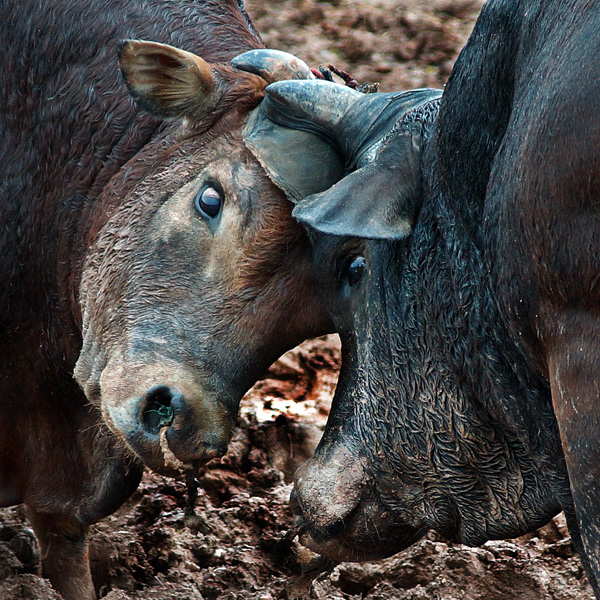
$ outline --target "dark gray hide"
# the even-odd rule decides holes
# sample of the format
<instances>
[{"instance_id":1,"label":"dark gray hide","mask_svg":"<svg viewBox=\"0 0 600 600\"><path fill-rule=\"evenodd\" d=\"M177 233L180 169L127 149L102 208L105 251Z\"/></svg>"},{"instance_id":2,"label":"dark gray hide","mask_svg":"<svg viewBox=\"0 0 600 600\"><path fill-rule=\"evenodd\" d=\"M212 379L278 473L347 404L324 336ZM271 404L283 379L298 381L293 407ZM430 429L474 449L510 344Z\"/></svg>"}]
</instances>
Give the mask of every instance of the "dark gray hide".
<instances>
[{"instance_id":1,"label":"dark gray hide","mask_svg":"<svg viewBox=\"0 0 600 600\"><path fill-rule=\"evenodd\" d=\"M437 111L434 101L399 118L369 166L367 182L355 172L340 183L300 204L293 213L309 226L320 287L343 344L343 366L327 429L316 453L297 473L293 504L304 527L303 542L336 560L377 558L399 551L431 527L456 541L475 545L532 531L562 509L597 597L600 568L600 409L600 318L600 216L600 112L600 2L540 3L536 1L489 0L457 63ZM322 128L323 104L312 116L304 83L277 90L272 99ZM327 132L349 163L365 147L359 139L355 148L338 126L339 114ZM401 177L386 187L370 183L379 176L388 181L394 163Z\"/></svg>"}]
</instances>

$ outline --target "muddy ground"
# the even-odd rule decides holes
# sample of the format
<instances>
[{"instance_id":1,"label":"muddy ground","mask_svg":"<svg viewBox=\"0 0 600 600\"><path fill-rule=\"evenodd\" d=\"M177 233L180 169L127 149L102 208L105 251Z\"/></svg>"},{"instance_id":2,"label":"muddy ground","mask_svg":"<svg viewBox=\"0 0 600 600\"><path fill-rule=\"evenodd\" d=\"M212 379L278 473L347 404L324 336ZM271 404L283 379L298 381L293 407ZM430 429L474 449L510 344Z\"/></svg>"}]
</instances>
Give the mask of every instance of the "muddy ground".
<instances>
[{"instance_id":1,"label":"muddy ground","mask_svg":"<svg viewBox=\"0 0 600 600\"><path fill-rule=\"evenodd\" d=\"M118 513L94 527L91 538L91 560L98 594L108 600L285 600L316 599L343 600L593 600L564 523L560 516L537 533L513 541L489 542L479 549L447 544L433 534L391 559L359 565L346 563L320 573L318 557L283 537L293 521L287 504L294 470L313 452L325 422L339 367L339 343L334 335L305 344L282 358L244 400L239 425L227 456L210 464L202 478L197 510L200 520L190 528L184 523L185 483L147 473L138 491ZM320 3L314 0L246 0L247 8L268 45L295 53L314 66L332 64L353 74L359 82L379 82L381 91L443 85L482 5L482 0L332 0ZM61 600L39 573L39 552L20 506L0 511L0 600Z\"/></svg>"}]
</instances>

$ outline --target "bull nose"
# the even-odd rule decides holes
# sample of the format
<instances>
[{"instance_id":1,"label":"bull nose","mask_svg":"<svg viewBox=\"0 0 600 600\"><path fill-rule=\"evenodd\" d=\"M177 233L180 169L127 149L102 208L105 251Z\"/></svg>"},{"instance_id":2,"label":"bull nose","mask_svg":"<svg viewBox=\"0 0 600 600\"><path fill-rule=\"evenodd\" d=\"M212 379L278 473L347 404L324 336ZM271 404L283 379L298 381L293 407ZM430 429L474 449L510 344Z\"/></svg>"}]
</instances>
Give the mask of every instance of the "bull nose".
<instances>
[{"instance_id":1,"label":"bull nose","mask_svg":"<svg viewBox=\"0 0 600 600\"><path fill-rule=\"evenodd\" d=\"M369 472L369 463L343 444L339 443L321 449L295 473L295 487L290 496L290 503L296 518L296 526L302 544L327 558L337 562L374 560L386 557L403 549L421 537L427 529L424 525L407 523L401 518L391 516L388 507L382 503L376 492L376 485Z\"/></svg>"},{"instance_id":2,"label":"bull nose","mask_svg":"<svg viewBox=\"0 0 600 600\"><path fill-rule=\"evenodd\" d=\"M177 389L162 385L155 385L146 393L142 409L142 422L145 430L152 434L158 434L161 428L165 426L170 426L173 420L174 412L172 404L173 400L177 403L181 404L181 394Z\"/></svg>"},{"instance_id":3,"label":"bull nose","mask_svg":"<svg viewBox=\"0 0 600 600\"><path fill-rule=\"evenodd\" d=\"M234 403L226 390L219 393L214 388L210 387L185 365L168 361L158 362L150 360L144 363L116 359L105 366L100 377L100 389L103 415L108 425L150 469L166 475L175 475L193 463L201 464L225 453L234 428L236 414L233 410Z\"/></svg>"},{"instance_id":4,"label":"bull nose","mask_svg":"<svg viewBox=\"0 0 600 600\"><path fill-rule=\"evenodd\" d=\"M311 523L314 527L327 531L334 529L353 511L360 501L367 481L364 469L360 460L347 448L341 444L325 455L315 456L299 468L295 476L295 487L291 499L295 512Z\"/></svg>"},{"instance_id":5,"label":"bull nose","mask_svg":"<svg viewBox=\"0 0 600 600\"><path fill-rule=\"evenodd\" d=\"M143 437L136 434L128 440L140 453L149 466L154 467L144 456L150 453L155 454L161 452L160 431L165 430L168 449L180 463L188 464L198 461L204 462L224 455L227 449L232 427L225 415L215 410L213 406L198 400L188 401L177 387L158 384L151 387L138 401L138 418L144 433ZM166 450L162 446L162 454Z\"/></svg>"}]
</instances>

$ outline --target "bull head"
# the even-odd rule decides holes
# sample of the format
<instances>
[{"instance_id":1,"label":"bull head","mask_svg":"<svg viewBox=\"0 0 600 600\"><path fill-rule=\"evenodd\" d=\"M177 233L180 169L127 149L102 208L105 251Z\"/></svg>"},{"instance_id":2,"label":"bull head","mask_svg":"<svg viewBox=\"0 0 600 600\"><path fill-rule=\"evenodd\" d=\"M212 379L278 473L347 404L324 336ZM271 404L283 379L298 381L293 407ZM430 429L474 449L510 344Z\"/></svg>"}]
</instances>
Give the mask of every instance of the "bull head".
<instances>
[{"instance_id":1,"label":"bull head","mask_svg":"<svg viewBox=\"0 0 600 600\"><path fill-rule=\"evenodd\" d=\"M328 235L312 235L315 270L334 322L342 340L342 370L328 424L315 455L297 471L291 502L299 520L302 543L333 560L368 560L390 555L416 541L428 529L425 521L414 518L407 508L422 502L423 492L411 481L399 484L384 472L386 464L379 464L380 449L372 450L374 436L367 437L370 430L392 429L400 419L387 423L388 415L371 417L363 389L378 397L386 397L389 391L379 389L380 379L370 368L357 368L366 340L377 338L381 305L386 307L384 288L379 279L372 295L358 295L359 281L374 269L365 247L404 247L404 244L382 244L376 240L402 240L411 234L423 197L422 158L426 147L427 119L421 118L430 110L435 113L441 92L434 90L418 90L394 94L361 94L328 82L290 82L273 83L267 89L267 97L260 108L264 116L282 127L290 127L318 133L344 156L345 177L328 189L297 200L293 215L311 229ZM378 265L385 275L393 262L379 261ZM383 356L389 349L383 341L376 349ZM399 517L391 512L390 506L398 507Z\"/></svg>"},{"instance_id":2,"label":"bull head","mask_svg":"<svg viewBox=\"0 0 600 600\"><path fill-rule=\"evenodd\" d=\"M270 82L284 78L312 76L308 67L293 55L271 51L252 51L235 58L232 65L210 63L187 51L154 42L126 40L120 48L121 69L133 100L155 117L176 122L146 150L138 153L107 188L108 205L118 199L118 206L97 225L83 274L80 295L83 318L83 347L74 374L90 399L98 403L109 426L149 468L166 473L224 454L232 432L241 396L280 354L308 337L325 333L331 328L316 294L312 295L308 240L291 218L291 209L280 190L273 186L240 137L244 121L264 96L264 89ZM327 188L334 180L325 172L326 177L315 192Z\"/></svg>"}]
</instances>

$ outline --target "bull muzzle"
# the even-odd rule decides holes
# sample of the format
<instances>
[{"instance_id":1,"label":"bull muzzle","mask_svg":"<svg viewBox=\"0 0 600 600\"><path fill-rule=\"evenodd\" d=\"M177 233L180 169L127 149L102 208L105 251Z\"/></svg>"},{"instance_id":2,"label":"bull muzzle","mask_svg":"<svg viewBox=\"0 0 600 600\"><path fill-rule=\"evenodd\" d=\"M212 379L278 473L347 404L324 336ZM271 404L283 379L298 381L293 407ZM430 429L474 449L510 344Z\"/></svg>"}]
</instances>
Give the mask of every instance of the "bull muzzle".
<instances>
[{"instance_id":1,"label":"bull muzzle","mask_svg":"<svg viewBox=\"0 0 600 600\"><path fill-rule=\"evenodd\" d=\"M295 485L289 500L296 517L296 525L300 535L300 541L310 549L335 562L375 560L392 555L418 540L427 528L410 526L396 520L388 507L378 498L371 468L366 460L361 458L348 447L338 443L328 450L326 446L320 450L296 472Z\"/></svg>"},{"instance_id":2,"label":"bull muzzle","mask_svg":"<svg viewBox=\"0 0 600 600\"><path fill-rule=\"evenodd\" d=\"M163 365L138 367L119 365L117 369L106 368L101 378L101 400L104 417L111 428L150 469L165 475L171 475L188 470L192 464L199 465L225 454L234 428L235 418L222 401L214 394L208 392L180 367Z\"/></svg>"},{"instance_id":3,"label":"bull muzzle","mask_svg":"<svg viewBox=\"0 0 600 600\"><path fill-rule=\"evenodd\" d=\"M161 440L161 446L165 457L172 453L171 462L176 464L176 461L187 464L200 460L207 461L224 455L227 449L228 438L226 428L221 420L201 424L202 435L198 437L197 422L193 409L178 388L158 384L154 386L141 398L139 406L140 418L145 432L152 436L158 435ZM190 444L191 439L195 441Z\"/></svg>"}]
</instances>

